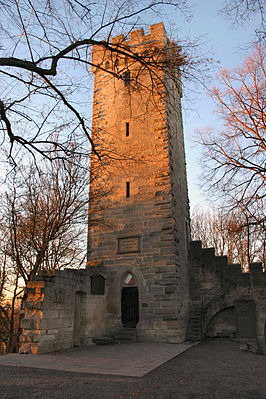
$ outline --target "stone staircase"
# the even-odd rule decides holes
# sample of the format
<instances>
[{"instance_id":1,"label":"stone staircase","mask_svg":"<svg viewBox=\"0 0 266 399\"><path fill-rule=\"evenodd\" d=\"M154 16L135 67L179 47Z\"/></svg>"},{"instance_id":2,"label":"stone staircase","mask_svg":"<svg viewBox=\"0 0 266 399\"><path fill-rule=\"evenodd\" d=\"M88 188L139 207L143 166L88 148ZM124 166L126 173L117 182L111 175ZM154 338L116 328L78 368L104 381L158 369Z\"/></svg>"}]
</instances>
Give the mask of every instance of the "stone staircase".
<instances>
[{"instance_id":1,"label":"stone staircase","mask_svg":"<svg viewBox=\"0 0 266 399\"><path fill-rule=\"evenodd\" d=\"M120 328L120 329L114 332L113 335L114 338L116 342L121 343L132 343L137 341L137 332L135 328Z\"/></svg>"},{"instance_id":2,"label":"stone staircase","mask_svg":"<svg viewBox=\"0 0 266 399\"><path fill-rule=\"evenodd\" d=\"M93 343L97 344L98 345L108 345L117 343L121 344L122 343L133 343L137 341L137 332L135 328L120 328L113 333L112 336L106 336L98 337L93 339Z\"/></svg>"},{"instance_id":3,"label":"stone staircase","mask_svg":"<svg viewBox=\"0 0 266 399\"><path fill-rule=\"evenodd\" d=\"M97 345L111 345L116 343L113 337L106 336L102 336L102 337L93 338L92 341L94 343Z\"/></svg>"},{"instance_id":4,"label":"stone staircase","mask_svg":"<svg viewBox=\"0 0 266 399\"><path fill-rule=\"evenodd\" d=\"M201 312L199 311L195 311L190 314L188 325L187 335L186 339L189 341L199 341L202 339L202 335L201 320L202 319Z\"/></svg>"}]
</instances>

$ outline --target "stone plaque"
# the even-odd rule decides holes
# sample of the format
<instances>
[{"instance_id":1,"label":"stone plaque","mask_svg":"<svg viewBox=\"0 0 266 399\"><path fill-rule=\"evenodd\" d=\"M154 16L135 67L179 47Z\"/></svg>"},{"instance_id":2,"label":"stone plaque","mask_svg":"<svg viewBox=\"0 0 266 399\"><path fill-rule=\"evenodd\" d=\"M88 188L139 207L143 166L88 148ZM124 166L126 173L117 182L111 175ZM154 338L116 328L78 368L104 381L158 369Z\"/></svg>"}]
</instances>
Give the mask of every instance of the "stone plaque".
<instances>
[{"instance_id":1,"label":"stone plaque","mask_svg":"<svg viewBox=\"0 0 266 399\"><path fill-rule=\"evenodd\" d=\"M118 238L118 252L119 254L126 253L130 253L139 252L140 250L140 237L138 236L134 236L132 237L128 237Z\"/></svg>"},{"instance_id":2,"label":"stone plaque","mask_svg":"<svg viewBox=\"0 0 266 399\"><path fill-rule=\"evenodd\" d=\"M251 338L255 338L256 336L256 330L255 325L256 327L255 318L255 309L254 302L249 300L244 300L242 301L236 301L235 304L236 317L237 333L238 338L243 339Z\"/></svg>"}]
</instances>

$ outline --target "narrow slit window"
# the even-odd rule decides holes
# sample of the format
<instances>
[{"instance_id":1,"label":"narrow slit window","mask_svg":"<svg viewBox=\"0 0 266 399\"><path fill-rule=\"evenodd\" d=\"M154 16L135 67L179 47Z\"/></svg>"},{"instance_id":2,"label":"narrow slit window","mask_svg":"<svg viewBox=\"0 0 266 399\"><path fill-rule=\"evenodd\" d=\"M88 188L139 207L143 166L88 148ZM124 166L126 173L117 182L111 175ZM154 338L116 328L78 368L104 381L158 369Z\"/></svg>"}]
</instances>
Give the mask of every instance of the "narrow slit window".
<instances>
[{"instance_id":1,"label":"narrow slit window","mask_svg":"<svg viewBox=\"0 0 266 399\"><path fill-rule=\"evenodd\" d=\"M126 182L126 198L129 198L130 196L130 182Z\"/></svg>"},{"instance_id":2,"label":"narrow slit window","mask_svg":"<svg viewBox=\"0 0 266 399\"><path fill-rule=\"evenodd\" d=\"M126 122L126 137L130 136L129 135L129 122Z\"/></svg>"},{"instance_id":3,"label":"narrow slit window","mask_svg":"<svg viewBox=\"0 0 266 399\"><path fill-rule=\"evenodd\" d=\"M123 74L124 86L126 86L130 85L130 72L128 71Z\"/></svg>"}]
</instances>

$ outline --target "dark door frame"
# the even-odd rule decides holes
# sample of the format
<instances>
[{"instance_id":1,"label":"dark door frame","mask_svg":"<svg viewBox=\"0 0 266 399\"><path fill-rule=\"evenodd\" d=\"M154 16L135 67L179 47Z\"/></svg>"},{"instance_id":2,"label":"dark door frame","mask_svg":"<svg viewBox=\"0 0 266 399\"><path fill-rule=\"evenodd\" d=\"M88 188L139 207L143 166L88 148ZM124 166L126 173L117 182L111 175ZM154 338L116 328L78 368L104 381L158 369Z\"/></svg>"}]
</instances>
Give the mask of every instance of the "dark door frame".
<instances>
[{"instance_id":1,"label":"dark door frame","mask_svg":"<svg viewBox=\"0 0 266 399\"><path fill-rule=\"evenodd\" d=\"M122 287L121 294L121 313L122 323L124 328L136 328L136 326L139 320L139 298L138 287L136 286L129 286L125 287Z\"/></svg>"}]
</instances>

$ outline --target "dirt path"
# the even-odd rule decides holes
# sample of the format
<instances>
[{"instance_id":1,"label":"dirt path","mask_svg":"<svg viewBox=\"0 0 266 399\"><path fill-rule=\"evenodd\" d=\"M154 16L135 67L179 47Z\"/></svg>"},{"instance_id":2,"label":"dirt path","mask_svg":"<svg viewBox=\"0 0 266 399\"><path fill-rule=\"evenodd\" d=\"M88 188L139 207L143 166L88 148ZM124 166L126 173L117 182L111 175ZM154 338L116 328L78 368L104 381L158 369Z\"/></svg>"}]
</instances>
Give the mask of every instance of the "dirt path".
<instances>
[{"instance_id":1,"label":"dirt path","mask_svg":"<svg viewBox=\"0 0 266 399\"><path fill-rule=\"evenodd\" d=\"M266 399L266 357L246 352L241 352L238 348L238 344L230 341L220 340L205 341L173 359L141 378L108 376L65 372L27 368L0 366L0 399L30 399L37 398L46 399L50 398L65 399L77 398L82 399L148 399L152 398L159 399Z\"/></svg>"}]
</instances>

